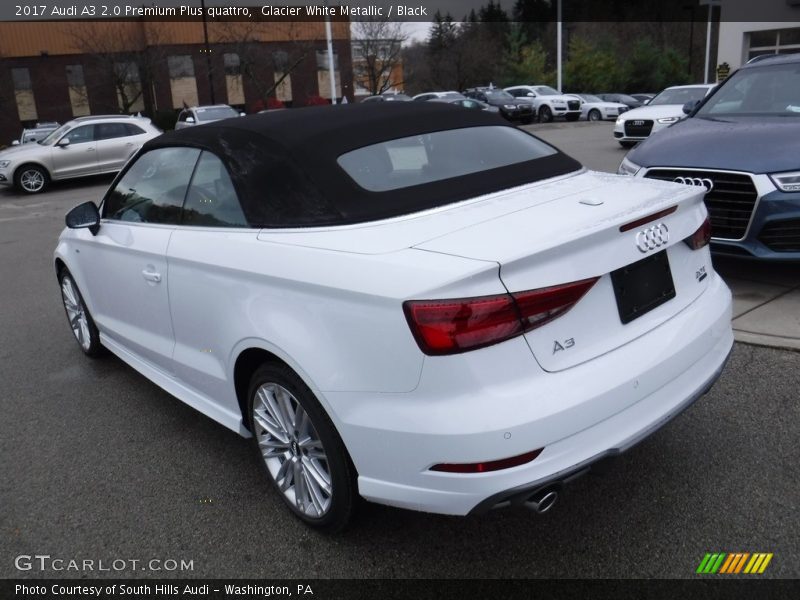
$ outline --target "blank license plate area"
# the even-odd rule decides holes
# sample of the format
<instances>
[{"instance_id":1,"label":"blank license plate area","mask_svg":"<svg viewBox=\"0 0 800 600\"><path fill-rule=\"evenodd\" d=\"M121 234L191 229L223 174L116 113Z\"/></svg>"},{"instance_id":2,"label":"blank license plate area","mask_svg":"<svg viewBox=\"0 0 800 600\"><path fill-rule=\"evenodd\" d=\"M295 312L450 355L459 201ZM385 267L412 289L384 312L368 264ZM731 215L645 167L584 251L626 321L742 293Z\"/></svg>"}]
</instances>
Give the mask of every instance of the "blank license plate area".
<instances>
[{"instance_id":1,"label":"blank license plate area","mask_svg":"<svg viewBox=\"0 0 800 600\"><path fill-rule=\"evenodd\" d=\"M676 293L666 250L662 251L612 272L611 277L620 318L623 325L628 323L675 297Z\"/></svg>"}]
</instances>

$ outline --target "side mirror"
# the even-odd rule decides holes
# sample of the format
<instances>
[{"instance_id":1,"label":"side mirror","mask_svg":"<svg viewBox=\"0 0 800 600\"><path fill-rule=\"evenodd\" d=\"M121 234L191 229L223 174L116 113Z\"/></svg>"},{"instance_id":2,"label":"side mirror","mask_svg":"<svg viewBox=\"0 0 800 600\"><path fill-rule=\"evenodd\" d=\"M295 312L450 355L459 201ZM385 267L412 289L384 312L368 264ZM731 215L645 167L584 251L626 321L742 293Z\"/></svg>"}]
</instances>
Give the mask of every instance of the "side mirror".
<instances>
[{"instance_id":1,"label":"side mirror","mask_svg":"<svg viewBox=\"0 0 800 600\"><path fill-rule=\"evenodd\" d=\"M20 141L18 140L13 140L11 143L12 146L16 146L20 145Z\"/></svg>"},{"instance_id":2,"label":"side mirror","mask_svg":"<svg viewBox=\"0 0 800 600\"><path fill-rule=\"evenodd\" d=\"M194 117L187 117L186 121L184 122L188 123L192 123L191 124L195 123L195 121Z\"/></svg>"},{"instance_id":3,"label":"side mirror","mask_svg":"<svg viewBox=\"0 0 800 600\"><path fill-rule=\"evenodd\" d=\"M529 92L525 95L528 97L535 97L535 94L533 92Z\"/></svg>"},{"instance_id":4,"label":"side mirror","mask_svg":"<svg viewBox=\"0 0 800 600\"><path fill-rule=\"evenodd\" d=\"M100 226L100 217L98 208L93 202L89 201L81 204L73 208L66 214L65 221L67 228L74 229L88 228L93 235L96 235Z\"/></svg>"},{"instance_id":5,"label":"side mirror","mask_svg":"<svg viewBox=\"0 0 800 600\"><path fill-rule=\"evenodd\" d=\"M643 100L643 105L645 105L649 104L651 100L650 98L647 98Z\"/></svg>"},{"instance_id":6,"label":"side mirror","mask_svg":"<svg viewBox=\"0 0 800 600\"><path fill-rule=\"evenodd\" d=\"M688 115L700 104L700 100L694 100L685 103L682 108L683 113Z\"/></svg>"},{"instance_id":7,"label":"side mirror","mask_svg":"<svg viewBox=\"0 0 800 600\"><path fill-rule=\"evenodd\" d=\"M63 137L57 142L56 146L64 148L65 147L69 146L70 142L69 138L67 137Z\"/></svg>"}]
</instances>

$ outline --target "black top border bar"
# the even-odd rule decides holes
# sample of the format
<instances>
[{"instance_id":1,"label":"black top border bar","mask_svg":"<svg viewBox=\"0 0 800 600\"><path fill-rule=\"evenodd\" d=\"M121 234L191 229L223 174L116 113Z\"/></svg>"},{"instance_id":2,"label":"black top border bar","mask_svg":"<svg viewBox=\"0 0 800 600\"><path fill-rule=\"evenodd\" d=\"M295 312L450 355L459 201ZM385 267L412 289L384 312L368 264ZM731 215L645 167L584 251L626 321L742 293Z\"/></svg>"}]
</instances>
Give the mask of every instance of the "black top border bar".
<instances>
[{"instance_id":1,"label":"black top border bar","mask_svg":"<svg viewBox=\"0 0 800 600\"><path fill-rule=\"evenodd\" d=\"M477 14L490 0L201 0L7 0L0 3L0 21L84 21L117 19L128 20L181 21L221 20L230 21L323 21L327 16L335 20L363 21L372 19L405 22L433 22L438 12L442 16L448 15L455 21L466 20L473 9ZM712 20L727 22L777 22L800 25L800 0L772 0L765 2L738 0L719 6L719 0L676 0L649 2L637 0L561 0L561 21L566 22L706 22L711 11ZM500 5L511 21L552 22L558 21L556 0L530 2L530 11L514 15L515 1L501 0Z\"/></svg>"}]
</instances>

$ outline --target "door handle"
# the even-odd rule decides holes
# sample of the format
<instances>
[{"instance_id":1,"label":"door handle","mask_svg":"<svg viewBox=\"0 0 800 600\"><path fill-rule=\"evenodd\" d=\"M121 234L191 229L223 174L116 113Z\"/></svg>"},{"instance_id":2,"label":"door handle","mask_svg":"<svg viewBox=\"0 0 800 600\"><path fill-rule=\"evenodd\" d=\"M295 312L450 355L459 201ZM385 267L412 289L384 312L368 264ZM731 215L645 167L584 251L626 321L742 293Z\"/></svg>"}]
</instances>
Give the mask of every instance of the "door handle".
<instances>
[{"instance_id":1,"label":"door handle","mask_svg":"<svg viewBox=\"0 0 800 600\"><path fill-rule=\"evenodd\" d=\"M156 283L161 283L161 274L157 272L146 269L142 271L142 275L145 280Z\"/></svg>"}]
</instances>

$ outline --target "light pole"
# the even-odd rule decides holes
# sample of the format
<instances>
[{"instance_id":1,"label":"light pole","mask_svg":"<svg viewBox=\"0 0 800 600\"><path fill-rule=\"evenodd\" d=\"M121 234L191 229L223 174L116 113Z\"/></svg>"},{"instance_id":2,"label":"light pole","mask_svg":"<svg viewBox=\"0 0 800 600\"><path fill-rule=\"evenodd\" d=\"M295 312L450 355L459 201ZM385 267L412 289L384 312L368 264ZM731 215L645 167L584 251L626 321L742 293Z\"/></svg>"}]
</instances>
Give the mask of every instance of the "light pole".
<instances>
[{"instance_id":1,"label":"light pole","mask_svg":"<svg viewBox=\"0 0 800 600\"><path fill-rule=\"evenodd\" d=\"M331 103L333 105L337 104L337 100L335 82L335 77L333 51L332 38L331 21L328 12L328 0L324 0L325 12L325 27L327 47L328 66Z\"/></svg>"},{"instance_id":2,"label":"light pole","mask_svg":"<svg viewBox=\"0 0 800 600\"><path fill-rule=\"evenodd\" d=\"M711 35L712 16L713 6L720 6L720 0L699 0L699 5L708 5L708 14L706 38L706 46L704 72L704 83L709 83L709 69L710 57Z\"/></svg>"},{"instance_id":3,"label":"light pole","mask_svg":"<svg viewBox=\"0 0 800 600\"><path fill-rule=\"evenodd\" d=\"M210 101L212 105L216 104L215 99L215 94L213 85L212 68L212 64L210 52L207 23L205 3L205 0L200 0L201 2L202 19L204 36L204 52L206 57L207 77L210 95Z\"/></svg>"},{"instance_id":4,"label":"light pole","mask_svg":"<svg viewBox=\"0 0 800 600\"><path fill-rule=\"evenodd\" d=\"M557 85L557 89L560 93L562 90L562 0L557 0Z\"/></svg>"}]
</instances>

